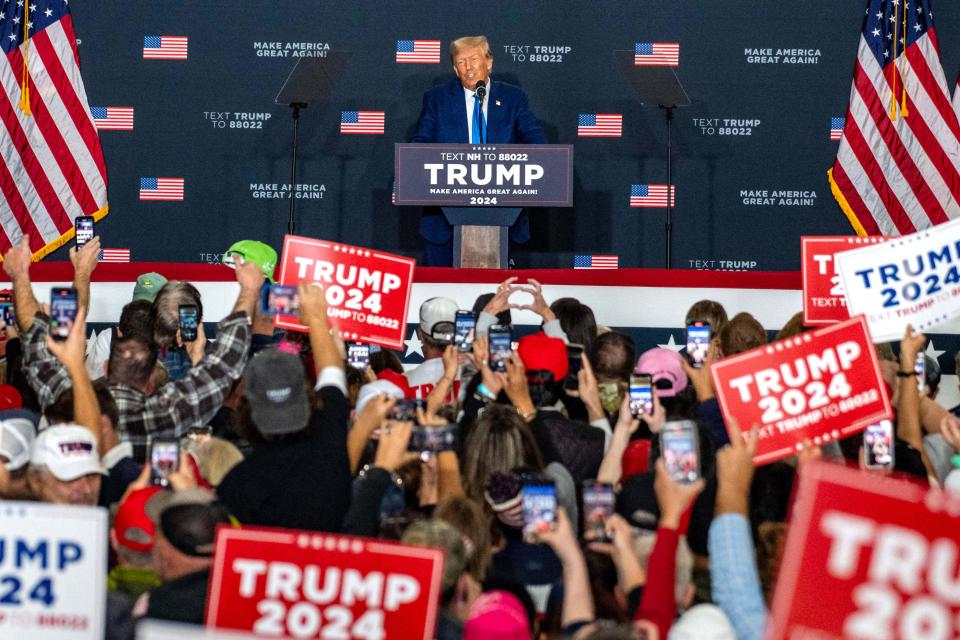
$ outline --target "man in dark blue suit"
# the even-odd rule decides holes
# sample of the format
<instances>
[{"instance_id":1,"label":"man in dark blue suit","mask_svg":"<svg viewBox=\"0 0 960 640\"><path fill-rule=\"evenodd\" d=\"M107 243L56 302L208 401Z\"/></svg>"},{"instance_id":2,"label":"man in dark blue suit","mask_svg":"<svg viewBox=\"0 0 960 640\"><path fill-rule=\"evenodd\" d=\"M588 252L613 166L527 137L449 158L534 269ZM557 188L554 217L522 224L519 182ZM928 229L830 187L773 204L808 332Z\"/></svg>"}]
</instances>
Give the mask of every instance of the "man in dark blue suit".
<instances>
[{"instance_id":1,"label":"man in dark blue suit","mask_svg":"<svg viewBox=\"0 0 960 640\"><path fill-rule=\"evenodd\" d=\"M546 144L547 140L539 122L530 109L525 93L519 87L489 79L493 64L493 59L486 36L472 36L456 39L450 46L451 60L457 78L446 84L433 87L424 94L422 109L412 142L426 143L521 144ZM452 228L441 214L425 212L421 219L420 232L427 242L425 263L429 266L452 266ZM510 229L510 238L513 242L523 243L530 239L529 222L524 212ZM477 83L482 81L487 88L486 95L481 101L476 92Z\"/></svg>"}]
</instances>

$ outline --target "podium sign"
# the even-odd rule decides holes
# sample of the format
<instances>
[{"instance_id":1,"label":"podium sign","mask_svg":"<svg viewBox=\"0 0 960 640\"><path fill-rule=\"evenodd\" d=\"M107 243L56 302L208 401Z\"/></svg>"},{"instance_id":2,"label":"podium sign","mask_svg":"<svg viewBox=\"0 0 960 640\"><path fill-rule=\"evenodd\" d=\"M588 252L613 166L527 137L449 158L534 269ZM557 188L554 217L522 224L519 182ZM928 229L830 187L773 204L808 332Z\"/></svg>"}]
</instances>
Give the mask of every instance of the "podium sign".
<instances>
[{"instance_id":1,"label":"podium sign","mask_svg":"<svg viewBox=\"0 0 960 640\"><path fill-rule=\"evenodd\" d=\"M452 207L572 207L573 145L491 145L402 143L395 145L396 189L395 204Z\"/></svg>"}]
</instances>

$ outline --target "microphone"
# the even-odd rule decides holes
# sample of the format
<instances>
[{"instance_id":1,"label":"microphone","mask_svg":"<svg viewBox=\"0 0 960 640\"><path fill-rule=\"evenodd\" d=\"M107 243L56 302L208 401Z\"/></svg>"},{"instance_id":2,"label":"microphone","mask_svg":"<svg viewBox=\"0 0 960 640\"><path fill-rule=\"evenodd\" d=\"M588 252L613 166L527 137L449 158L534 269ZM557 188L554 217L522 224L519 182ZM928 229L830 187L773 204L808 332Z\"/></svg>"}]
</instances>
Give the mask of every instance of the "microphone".
<instances>
[{"instance_id":1,"label":"microphone","mask_svg":"<svg viewBox=\"0 0 960 640\"><path fill-rule=\"evenodd\" d=\"M481 80L476 83L475 90L480 106L481 104L481 115L479 119L478 126L479 139L480 143L485 143L485 139L483 119L482 105L485 97L486 91L485 83Z\"/></svg>"}]
</instances>

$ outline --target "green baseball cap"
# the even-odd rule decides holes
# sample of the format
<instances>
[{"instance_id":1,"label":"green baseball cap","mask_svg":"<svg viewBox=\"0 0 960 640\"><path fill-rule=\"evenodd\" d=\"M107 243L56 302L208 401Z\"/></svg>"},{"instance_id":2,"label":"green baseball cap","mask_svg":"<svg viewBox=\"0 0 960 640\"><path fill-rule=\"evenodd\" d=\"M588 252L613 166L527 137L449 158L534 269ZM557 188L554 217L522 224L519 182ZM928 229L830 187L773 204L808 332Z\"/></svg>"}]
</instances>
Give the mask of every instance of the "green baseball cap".
<instances>
[{"instance_id":1,"label":"green baseball cap","mask_svg":"<svg viewBox=\"0 0 960 640\"><path fill-rule=\"evenodd\" d=\"M242 240L232 244L225 253L221 263L235 269L235 257L240 256L245 260L256 264L270 282L274 282L273 275L277 262L277 253L272 247L260 241L252 240Z\"/></svg>"},{"instance_id":2,"label":"green baseball cap","mask_svg":"<svg viewBox=\"0 0 960 640\"><path fill-rule=\"evenodd\" d=\"M142 274L138 277L135 285L132 299L133 301L146 300L152 303L155 299L159 292L168 282L166 278L159 274L151 271L150 273Z\"/></svg>"}]
</instances>

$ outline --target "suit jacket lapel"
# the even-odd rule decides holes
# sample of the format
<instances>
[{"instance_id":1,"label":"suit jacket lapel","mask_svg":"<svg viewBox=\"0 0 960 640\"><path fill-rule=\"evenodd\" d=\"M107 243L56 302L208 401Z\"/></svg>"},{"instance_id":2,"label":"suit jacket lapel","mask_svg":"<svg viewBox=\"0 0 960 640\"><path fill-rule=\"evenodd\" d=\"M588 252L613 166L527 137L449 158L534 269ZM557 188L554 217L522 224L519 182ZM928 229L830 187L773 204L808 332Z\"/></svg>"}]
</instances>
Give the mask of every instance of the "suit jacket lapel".
<instances>
[{"instance_id":1,"label":"suit jacket lapel","mask_svg":"<svg viewBox=\"0 0 960 640\"><path fill-rule=\"evenodd\" d=\"M488 142L494 143L501 139L498 135L503 126L503 107L498 104L498 87L499 83L491 80L489 84L489 94L487 98L487 124L488 128L487 137Z\"/></svg>"},{"instance_id":2,"label":"suit jacket lapel","mask_svg":"<svg viewBox=\"0 0 960 640\"><path fill-rule=\"evenodd\" d=\"M457 114L457 130L459 133L458 138L461 143L470 143L471 133L467 124L465 106L465 100L463 88L459 80L455 79L451 84L451 100L455 107L452 112Z\"/></svg>"}]
</instances>

